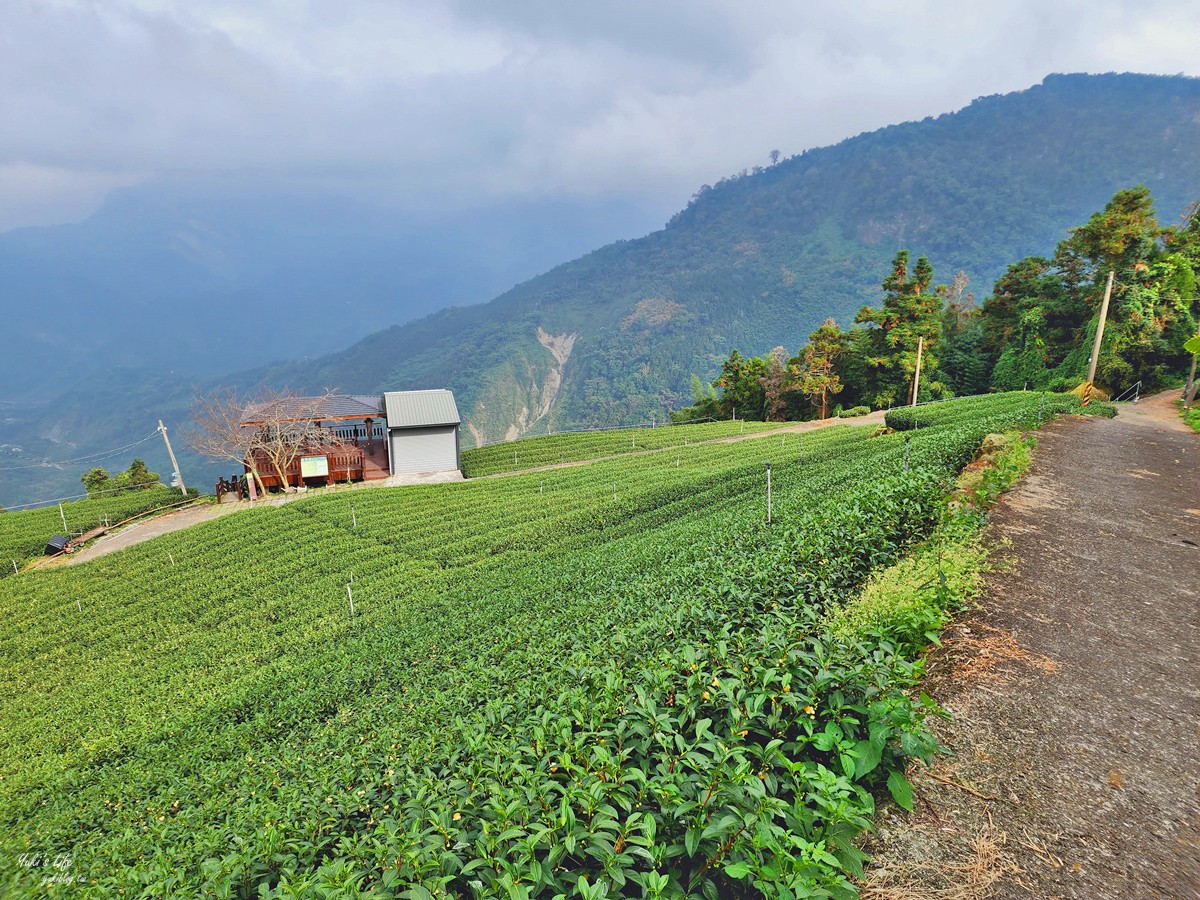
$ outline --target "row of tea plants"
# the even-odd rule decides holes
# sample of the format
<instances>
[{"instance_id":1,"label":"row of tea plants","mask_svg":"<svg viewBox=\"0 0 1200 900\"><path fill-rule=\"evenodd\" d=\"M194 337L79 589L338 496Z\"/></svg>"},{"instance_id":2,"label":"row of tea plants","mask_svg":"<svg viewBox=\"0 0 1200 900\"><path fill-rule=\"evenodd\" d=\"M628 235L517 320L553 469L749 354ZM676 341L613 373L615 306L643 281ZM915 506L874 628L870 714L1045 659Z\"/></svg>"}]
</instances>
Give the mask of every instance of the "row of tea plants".
<instances>
[{"instance_id":1,"label":"row of tea plants","mask_svg":"<svg viewBox=\"0 0 1200 900\"><path fill-rule=\"evenodd\" d=\"M862 860L853 838L869 821L880 789L909 804L904 760L932 752L924 703L910 695L920 668L884 634L833 636L819 625L825 612L855 595L872 572L896 562L939 521L948 484L989 431L1025 427L1037 417L1037 395L964 399L957 418L901 435L849 426L721 444L699 444L555 471L456 484L343 492L230 516L81 565L0 583L0 892L9 897L52 893L21 860L69 857L76 895L96 897L489 896L849 897ZM774 522L766 524L764 463L772 462Z\"/></svg>"},{"instance_id":2,"label":"row of tea plants","mask_svg":"<svg viewBox=\"0 0 1200 900\"><path fill-rule=\"evenodd\" d=\"M117 523L136 515L185 500L178 490L161 485L132 489L112 493L106 496L69 501L59 504L28 510L16 510L0 513L0 578L14 574L11 564L15 560L20 565L29 559L41 556L50 537L64 533L63 522L65 517L68 535L82 533L102 525ZM193 489L189 496L196 497Z\"/></svg>"},{"instance_id":3,"label":"row of tea plants","mask_svg":"<svg viewBox=\"0 0 1200 900\"><path fill-rule=\"evenodd\" d=\"M651 450L687 446L698 442L780 429L796 423L731 420L725 421L679 425L662 424L658 427L621 429L574 433L567 432L493 444L462 452L462 469L465 477L474 477Z\"/></svg>"}]
</instances>

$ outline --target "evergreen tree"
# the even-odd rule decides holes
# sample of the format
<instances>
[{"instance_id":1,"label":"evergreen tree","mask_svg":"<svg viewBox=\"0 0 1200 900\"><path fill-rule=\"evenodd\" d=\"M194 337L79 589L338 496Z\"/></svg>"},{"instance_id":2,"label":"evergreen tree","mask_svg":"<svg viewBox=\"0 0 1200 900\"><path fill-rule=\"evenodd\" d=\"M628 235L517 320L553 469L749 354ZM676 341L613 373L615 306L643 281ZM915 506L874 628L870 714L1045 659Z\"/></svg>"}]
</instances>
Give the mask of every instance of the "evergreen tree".
<instances>
[{"instance_id":1,"label":"evergreen tree","mask_svg":"<svg viewBox=\"0 0 1200 900\"><path fill-rule=\"evenodd\" d=\"M843 391L843 384L835 369L838 359L845 351L844 336L833 318L828 318L810 336L808 343L790 365L790 380L795 389L806 396L816 406L819 418L828 418L828 400Z\"/></svg>"},{"instance_id":2,"label":"evergreen tree","mask_svg":"<svg viewBox=\"0 0 1200 900\"><path fill-rule=\"evenodd\" d=\"M111 476L103 467L92 467L81 476L80 480L84 485L89 497L99 495L111 488Z\"/></svg>"},{"instance_id":3,"label":"evergreen tree","mask_svg":"<svg viewBox=\"0 0 1200 900\"><path fill-rule=\"evenodd\" d=\"M901 250L894 259L891 273L883 282L885 294L881 308L863 307L854 321L876 327L867 329L865 365L867 380L863 395L871 406L882 407L904 402L911 387L916 370L919 339L924 340L922 365L926 384L932 388L935 384L933 376L937 369L936 349L941 325L939 315L942 299L930 289L934 269L926 257L920 256L910 274L908 250Z\"/></svg>"},{"instance_id":4,"label":"evergreen tree","mask_svg":"<svg viewBox=\"0 0 1200 900\"><path fill-rule=\"evenodd\" d=\"M735 349L723 365L721 374L713 385L722 389L719 407L722 416L737 417L763 420L766 416L766 395L762 379L767 373L767 362L761 358L746 359Z\"/></svg>"},{"instance_id":5,"label":"evergreen tree","mask_svg":"<svg viewBox=\"0 0 1200 900\"><path fill-rule=\"evenodd\" d=\"M996 360L991 380L996 389L1044 388L1065 389L1078 384L1085 374L1108 272L1114 272L1114 285L1096 381L1115 392L1141 380L1148 391L1163 386L1179 372L1185 360L1178 350L1180 340L1195 324L1196 271L1200 260L1200 240L1196 237L1194 216L1180 229L1159 227L1150 193L1143 185L1116 193L1109 203L1059 244L1053 260L1032 257L1010 266L984 307L985 351Z\"/></svg>"},{"instance_id":6,"label":"evergreen tree","mask_svg":"<svg viewBox=\"0 0 1200 900\"><path fill-rule=\"evenodd\" d=\"M113 487L131 488L146 487L159 483L161 477L158 473L150 471L144 461L140 458L135 458L128 469L124 472L118 474L113 480Z\"/></svg>"}]
</instances>

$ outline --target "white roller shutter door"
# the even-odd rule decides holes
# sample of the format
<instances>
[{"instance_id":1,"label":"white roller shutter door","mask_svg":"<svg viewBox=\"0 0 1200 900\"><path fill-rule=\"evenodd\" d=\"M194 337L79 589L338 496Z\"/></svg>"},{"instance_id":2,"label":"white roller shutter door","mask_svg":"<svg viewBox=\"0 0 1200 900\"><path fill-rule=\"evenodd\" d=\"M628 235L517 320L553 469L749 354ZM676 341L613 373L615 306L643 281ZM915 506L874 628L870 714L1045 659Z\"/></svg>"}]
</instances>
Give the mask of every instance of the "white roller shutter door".
<instances>
[{"instance_id":1,"label":"white roller shutter door","mask_svg":"<svg viewBox=\"0 0 1200 900\"><path fill-rule=\"evenodd\" d=\"M454 426L399 429L390 431L389 436L391 451L392 472L396 474L452 471L458 468L456 430Z\"/></svg>"}]
</instances>

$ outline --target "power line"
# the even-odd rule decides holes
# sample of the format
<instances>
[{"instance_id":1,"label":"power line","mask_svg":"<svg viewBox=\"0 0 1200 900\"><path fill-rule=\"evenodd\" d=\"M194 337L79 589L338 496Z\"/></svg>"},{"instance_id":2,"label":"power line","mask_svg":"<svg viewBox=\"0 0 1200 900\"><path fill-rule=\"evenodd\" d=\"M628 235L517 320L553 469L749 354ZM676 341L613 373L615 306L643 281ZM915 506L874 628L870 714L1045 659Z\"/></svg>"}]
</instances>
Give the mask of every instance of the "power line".
<instances>
[{"instance_id":1,"label":"power line","mask_svg":"<svg viewBox=\"0 0 1200 900\"><path fill-rule=\"evenodd\" d=\"M94 498L99 494L104 494L130 491L153 487L169 487L160 481L153 483L134 485L66 497L35 501L5 507L6 511L10 512L63 502Z\"/></svg>"},{"instance_id":2,"label":"power line","mask_svg":"<svg viewBox=\"0 0 1200 900\"><path fill-rule=\"evenodd\" d=\"M104 451L75 458L53 462L49 461L27 465L11 467L0 468L0 472L14 471L38 468L49 468L86 462L95 462L122 454L157 437L159 433L157 430L146 437L114 450Z\"/></svg>"}]
</instances>

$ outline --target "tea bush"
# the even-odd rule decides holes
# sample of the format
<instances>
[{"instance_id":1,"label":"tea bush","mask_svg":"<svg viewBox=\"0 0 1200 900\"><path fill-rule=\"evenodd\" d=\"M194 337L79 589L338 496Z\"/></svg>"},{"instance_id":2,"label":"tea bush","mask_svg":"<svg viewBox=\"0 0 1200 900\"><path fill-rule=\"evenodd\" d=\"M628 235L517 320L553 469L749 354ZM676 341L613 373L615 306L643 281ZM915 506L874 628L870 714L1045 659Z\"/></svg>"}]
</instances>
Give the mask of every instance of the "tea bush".
<instances>
[{"instance_id":1,"label":"tea bush","mask_svg":"<svg viewBox=\"0 0 1200 900\"><path fill-rule=\"evenodd\" d=\"M990 430L1001 432L1015 428L1032 428L1037 426L1040 409L1043 420L1065 413L1078 413L1084 411L1079 398L1069 393L1044 393L1017 391L1012 392L940 401L913 407L900 407L888 410L885 416L886 427L900 431L970 422L979 423L991 418L993 426ZM1104 405L1092 403L1088 410L1094 412Z\"/></svg>"},{"instance_id":2,"label":"tea bush","mask_svg":"<svg viewBox=\"0 0 1200 900\"><path fill-rule=\"evenodd\" d=\"M641 451L685 446L704 441L771 430L796 424L789 422L766 422L735 420L681 425L663 425L652 428L635 428L576 433L562 433L494 444L464 451L461 460L463 475L473 477L528 469L568 462L576 462Z\"/></svg>"},{"instance_id":3,"label":"tea bush","mask_svg":"<svg viewBox=\"0 0 1200 900\"><path fill-rule=\"evenodd\" d=\"M338 493L237 513L75 567L31 573L0 583L0 895L51 893L20 859L69 857L83 897L503 896L850 897L862 857L852 839L869 822L879 790L911 806L903 760L930 754L926 703L911 694L921 667L894 636L843 634L824 627L825 615L859 593L873 572L897 563L940 522L949 484L988 432L1026 421L1030 405L999 397L954 422L920 429L906 439L854 426L727 444L693 445L566 469L476 482ZM772 462L774 522L766 524L764 462Z\"/></svg>"},{"instance_id":4,"label":"tea bush","mask_svg":"<svg viewBox=\"0 0 1200 900\"><path fill-rule=\"evenodd\" d=\"M69 532L85 532L106 522L115 523L147 511L179 502L185 499L177 489L157 485L113 493L107 496L64 502L61 515L57 504L41 508L0 513L0 578L13 574L11 560L21 563L31 558L41 556L50 537L63 533L62 519L65 515ZM191 489L190 496L197 497L197 492Z\"/></svg>"}]
</instances>

